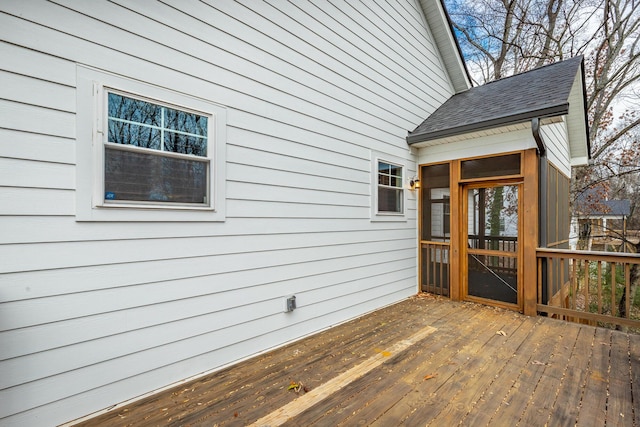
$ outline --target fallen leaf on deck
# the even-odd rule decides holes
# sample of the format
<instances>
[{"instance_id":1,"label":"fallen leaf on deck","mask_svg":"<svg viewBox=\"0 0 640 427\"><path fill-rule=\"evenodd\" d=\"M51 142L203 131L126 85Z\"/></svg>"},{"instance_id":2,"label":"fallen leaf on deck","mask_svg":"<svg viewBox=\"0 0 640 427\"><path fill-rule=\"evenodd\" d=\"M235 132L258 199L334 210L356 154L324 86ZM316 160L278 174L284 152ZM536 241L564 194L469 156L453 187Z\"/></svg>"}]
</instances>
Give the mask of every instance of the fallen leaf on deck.
<instances>
[{"instance_id":1,"label":"fallen leaf on deck","mask_svg":"<svg viewBox=\"0 0 640 427\"><path fill-rule=\"evenodd\" d=\"M546 363L538 361L539 360L535 360L531 362L534 365L547 365Z\"/></svg>"},{"instance_id":2,"label":"fallen leaf on deck","mask_svg":"<svg viewBox=\"0 0 640 427\"><path fill-rule=\"evenodd\" d=\"M507 336L507 335L504 331L500 330L495 333L498 335Z\"/></svg>"},{"instance_id":3,"label":"fallen leaf on deck","mask_svg":"<svg viewBox=\"0 0 640 427\"><path fill-rule=\"evenodd\" d=\"M432 379L436 377L436 374L429 374L425 376L424 375L424 380L427 380Z\"/></svg>"},{"instance_id":4,"label":"fallen leaf on deck","mask_svg":"<svg viewBox=\"0 0 640 427\"><path fill-rule=\"evenodd\" d=\"M293 381L292 381L290 385L287 390L293 390L297 393L299 393L303 386L304 385L300 382L299 384ZM305 388L305 393L306 391L306 386Z\"/></svg>"},{"instance_id":5,"label":"fallen leaf on deck","mask_svg":"<svg viewBox=\"0 0 640 427\"><path fill-rule=\"evenodd\" d=\"M380 354L384 357L388 357L391 356L392 353L388 351L383 350L376 348L374 350L375 352Z\"/></svg>"}]
</instances>

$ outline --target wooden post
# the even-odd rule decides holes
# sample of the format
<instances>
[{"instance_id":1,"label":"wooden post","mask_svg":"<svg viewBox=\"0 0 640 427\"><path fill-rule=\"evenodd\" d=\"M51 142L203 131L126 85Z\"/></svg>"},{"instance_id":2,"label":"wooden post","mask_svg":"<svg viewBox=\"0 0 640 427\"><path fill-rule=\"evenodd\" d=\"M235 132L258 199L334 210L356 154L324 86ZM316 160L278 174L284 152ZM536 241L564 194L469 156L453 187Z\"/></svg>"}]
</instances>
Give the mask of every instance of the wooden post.
<instances>
[{"instance_id":1,"label":"wooden post","mask_svg":"<svg viewBox=\"0 0 640 427\"><path fill-rule=\"evenodd\" d=\"M461 199L461 195L459 182L460 176L460 160L455 160L450 163L450 247L449 256L450 254L450 274L449 278L450 282L449 286L450 296L450 300L459 301L461 297L461 289L462 283L461 278L461 274L460 246L462 237L463 229L461 222L461 211L463 204Z\"/></svg>"},{"instance_id":2,"label":"wooden post","mask_svg":"<svg viewBox=\"0 0 640 427\"><path fill-rule=\"evenodd\" d=\"M523 172L524 178L522 227L523 225L522 237L523 241L522 246L522 265L523 313L526 315L533 316L537 315L536 303L537 299L537 264L536 251L538 244L539 221L538 178L538 157L535 149L531 149L524 152ZM541 214L546 215L546 211Z\"/></svg>"}]
</instances>

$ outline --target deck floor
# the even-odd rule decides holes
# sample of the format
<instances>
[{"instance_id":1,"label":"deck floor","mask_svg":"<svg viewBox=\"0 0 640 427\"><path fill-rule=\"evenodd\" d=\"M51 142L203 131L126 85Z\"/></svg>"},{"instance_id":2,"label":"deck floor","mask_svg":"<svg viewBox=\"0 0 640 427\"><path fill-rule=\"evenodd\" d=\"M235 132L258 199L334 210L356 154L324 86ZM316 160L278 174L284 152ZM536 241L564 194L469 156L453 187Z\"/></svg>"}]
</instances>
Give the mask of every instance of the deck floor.
<instances>
[{"instance_id":1,"label":"deck floor","mask_svg":"<svg viewBox=\"0 0 640 427\"><path fill-rule=\"evenodd\" d=\"M527 317L510 311L469 303L458 303L424 294L415 297L202 378L109 412L84 422L83 426L117 425L122 426L233 426L256 425L319 426L392 425L473 426L640 426L640 336L541 317Z\"/></svg>"}]
</instances>

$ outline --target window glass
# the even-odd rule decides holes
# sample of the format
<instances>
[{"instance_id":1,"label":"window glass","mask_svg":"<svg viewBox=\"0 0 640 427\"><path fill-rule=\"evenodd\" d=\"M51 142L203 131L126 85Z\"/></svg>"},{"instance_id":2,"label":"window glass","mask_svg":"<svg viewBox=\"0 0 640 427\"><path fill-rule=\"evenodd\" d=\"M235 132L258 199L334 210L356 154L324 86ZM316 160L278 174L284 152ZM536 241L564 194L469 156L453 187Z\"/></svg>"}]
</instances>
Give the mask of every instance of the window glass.
<instances>
[{"instance_id":1,"label":"window glass","mask_svg":"<svg viewBox=\"0 0 640 427\"><path fill-rule=\"evenodd\" d=\"M129 201L198 204L207 204L209 199L208 195L209 167L210 161L207 157L209 117L114 93L108 93L108 137L105 149L105 167L104 180L105 202ZM135 150L127 147L136 147L144 150Z\"/></svg>"},{"instance_id":2,"label":"window glass","mask_svg":"<svg viewBox=\"0 0 640 427\"><path fill-rule=\"evenodd\" d=\"M401 166L396 165L382 161L378 161L378 192L377 196L378 204L378 212L385 213L403 213L403 201L404 195L403 184L403 171Z\"/></svg>"},{"instance_id":3,"label":"window glass","mask_svg":"<svg viewBox=\"0 0 640 427\"><path fill-rule=\"evenodd\" d=\"M201 161L160 156L145 153L120 150L106 148L105 153L105 200L110 201L116 200L185 203L194 203L198 204L207 203L207 164Z\"/></svg>"},{"instance_id":4,"label":"window glass","mask_svg":"<svg viewBox=\"0 0 640 427\"><path fill-rule=\"evenodd\" d=\"M509 155L499 156L477 159L469 160L461 162L461 173L462 179L484 178L487 177L497 176L520 175L520 162L521 164L520 154L513 154Z\"/></svg>"}]
</instances>

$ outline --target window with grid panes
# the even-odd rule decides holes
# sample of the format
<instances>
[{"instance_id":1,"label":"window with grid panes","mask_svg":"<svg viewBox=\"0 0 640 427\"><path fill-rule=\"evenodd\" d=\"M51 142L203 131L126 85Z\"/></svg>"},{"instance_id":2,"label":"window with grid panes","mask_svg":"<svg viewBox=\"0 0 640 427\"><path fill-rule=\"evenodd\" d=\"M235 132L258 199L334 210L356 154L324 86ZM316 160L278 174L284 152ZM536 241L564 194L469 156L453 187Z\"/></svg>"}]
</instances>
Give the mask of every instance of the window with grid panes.
<instances>
[{"instance_id":1,"label":"window with grid panes","mask_svg":"<svg viewBox=\"0 0 640 427\"><path fill-rule=\"evenodd\" d=\"M403 202L404 198L403 181L403 167L395 164L379 160L377 169L378 177L377 200L377 213L402 214L404 209Z\"/></svg>"},{"instance_id":2,"label":"window with grid panes","mask_svg":"<svg viewBox=\"0 0 640 427\"><path fill-rule=\"evenodd\" d=\"M104 203L124 203L179 204L208 206L210 201L209 177L212 160L207 156L210 116L112 91L107 91L107 138L104 144Z\"/></svg>"}]
</instances>

